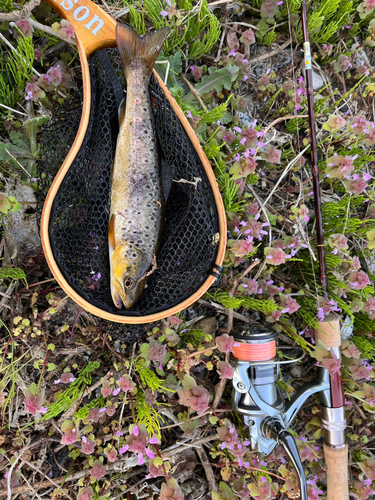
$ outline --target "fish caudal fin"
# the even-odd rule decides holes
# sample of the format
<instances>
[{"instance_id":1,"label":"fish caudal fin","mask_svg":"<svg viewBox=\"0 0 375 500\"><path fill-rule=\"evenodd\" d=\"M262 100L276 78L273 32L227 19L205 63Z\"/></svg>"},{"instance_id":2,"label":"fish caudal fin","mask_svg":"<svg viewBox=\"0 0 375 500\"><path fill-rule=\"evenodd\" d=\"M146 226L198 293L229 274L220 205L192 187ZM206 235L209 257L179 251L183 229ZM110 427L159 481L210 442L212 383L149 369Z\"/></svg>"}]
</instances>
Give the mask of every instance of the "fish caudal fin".
<instances>
[{"instance_id":1,"label":"fish caudal fin","mask_svg":"<svg viewBox=\"0 0 375 500\"><path fill-rule=\"evenodd\" d=\"M117 46L119 50L123 66L126 79L128 79L128 75L133 68L143 66L147 75L151 74L155 62L162 47L169 30L167 27L144 34L146 35L139 36L135 30L131 26L118 23L116 26L116 38Z\"/></svg>"}]
</instances>

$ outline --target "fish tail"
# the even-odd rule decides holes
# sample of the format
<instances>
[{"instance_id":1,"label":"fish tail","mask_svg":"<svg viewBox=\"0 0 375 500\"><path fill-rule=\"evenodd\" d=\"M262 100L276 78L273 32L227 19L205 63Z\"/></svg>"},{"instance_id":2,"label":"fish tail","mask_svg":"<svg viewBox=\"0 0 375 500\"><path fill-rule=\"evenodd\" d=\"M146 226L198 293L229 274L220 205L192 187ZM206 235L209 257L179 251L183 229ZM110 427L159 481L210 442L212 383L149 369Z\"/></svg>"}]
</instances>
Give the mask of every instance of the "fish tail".
<instances>
[{"instance_id":1,"label":"fish tail","mask_svg":"<svg viewBox=\"0 0 375 500\"><path fill-rule=\"evenodd\" d=\"M156 60L170 28L165 27L160 29L149 32L140 37L135 30L131 26L123 24L117 23L116 28L116 40L123 66L126 79L131 70L131 63L135 63L136 66L140 65L144 67L147 77L151 74Z\"/></svg>"}]
</instances>

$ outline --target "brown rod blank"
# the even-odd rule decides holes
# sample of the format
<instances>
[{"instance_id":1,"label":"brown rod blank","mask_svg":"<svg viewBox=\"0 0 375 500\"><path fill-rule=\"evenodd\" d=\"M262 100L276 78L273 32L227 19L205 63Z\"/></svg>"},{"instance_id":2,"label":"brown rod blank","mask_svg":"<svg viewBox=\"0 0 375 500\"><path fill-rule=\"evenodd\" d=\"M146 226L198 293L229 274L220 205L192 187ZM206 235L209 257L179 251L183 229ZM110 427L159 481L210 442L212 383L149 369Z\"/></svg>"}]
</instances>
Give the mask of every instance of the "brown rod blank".
<instances>
[{"instance_id":1,"label":"brown rod blank","mask_svg":"<svg viewBox=\"0 0 375 500\"><path fill-rule=\"evenodd\" d=\"M317 147L315 120L313 86L312 63L307 22L306 2L302 0L301 10L302 27L304 46L306 77L306 86L308 107L311 147L312 171L315 209L317 242L320 276L320 283L323 289L325 299L328 299L328 284L326 272L322 218ZM348 485L347 456L348 451L344 441L336 447L324 446L324 450L327 468L327 500L349 500ZM320 323L316 333L316 342L320 340L330 348L337 356L341 343L339 318L330 314L325 321ZM344 394L341 370L330 376L331 408L341 416L340 412L344 407L345 399ZM345 427L345 418L340 416L337 422L331 422L332 428L342 423Z\"/></svg>"}]
</instances>

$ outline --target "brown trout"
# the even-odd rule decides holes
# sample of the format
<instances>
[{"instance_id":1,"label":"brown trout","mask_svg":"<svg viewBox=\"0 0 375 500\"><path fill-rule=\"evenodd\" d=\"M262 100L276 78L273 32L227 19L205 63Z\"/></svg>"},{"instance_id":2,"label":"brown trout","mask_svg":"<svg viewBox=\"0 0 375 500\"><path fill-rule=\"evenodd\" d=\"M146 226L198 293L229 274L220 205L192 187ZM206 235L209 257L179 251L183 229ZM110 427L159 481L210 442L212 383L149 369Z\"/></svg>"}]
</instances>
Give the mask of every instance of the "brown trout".
<instances>
[{"instance_id":1,"label":"brown trout","mask_svg":"<svg viewBox=\"0 0 375 500\"><path fill-rule=\"evenodd\" d=\"M149 93L149 82L155 61L167 35L168 27L139 36L134 29L127 25L116 24L116 39L127 83L125 114L120 110L120 126L112 175L109 239L110 271L111 279L111 292L114 303L119 310L124 305L128 310L136 302L145 286L146 279L155 261L163 220L164 201L160 163L158 155L154 123Z\"/></svg>"}]
</instances>

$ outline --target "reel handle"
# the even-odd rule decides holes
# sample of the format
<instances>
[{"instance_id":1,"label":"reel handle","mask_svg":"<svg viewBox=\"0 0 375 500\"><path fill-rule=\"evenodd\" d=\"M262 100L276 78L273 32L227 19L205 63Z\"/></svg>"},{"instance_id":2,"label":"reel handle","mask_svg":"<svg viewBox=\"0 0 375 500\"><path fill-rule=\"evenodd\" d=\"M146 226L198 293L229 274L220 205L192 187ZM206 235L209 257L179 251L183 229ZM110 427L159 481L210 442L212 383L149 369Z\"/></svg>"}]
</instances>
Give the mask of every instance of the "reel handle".
<instances>
[{"instance_id":1,"label":"reel handle","mask_svg":"<svg viewBox=\"0 0 375 500\"><path fill-rule=\"evenodd\" d=\"M307 486L306 479L303 467L295 440L291 433L283 428L278 420L274 420L270 419L263 424L263 432L276 441L285 451L296 470L300 483L300 500L308 500Z\"/></svg>"}]
</instances>

